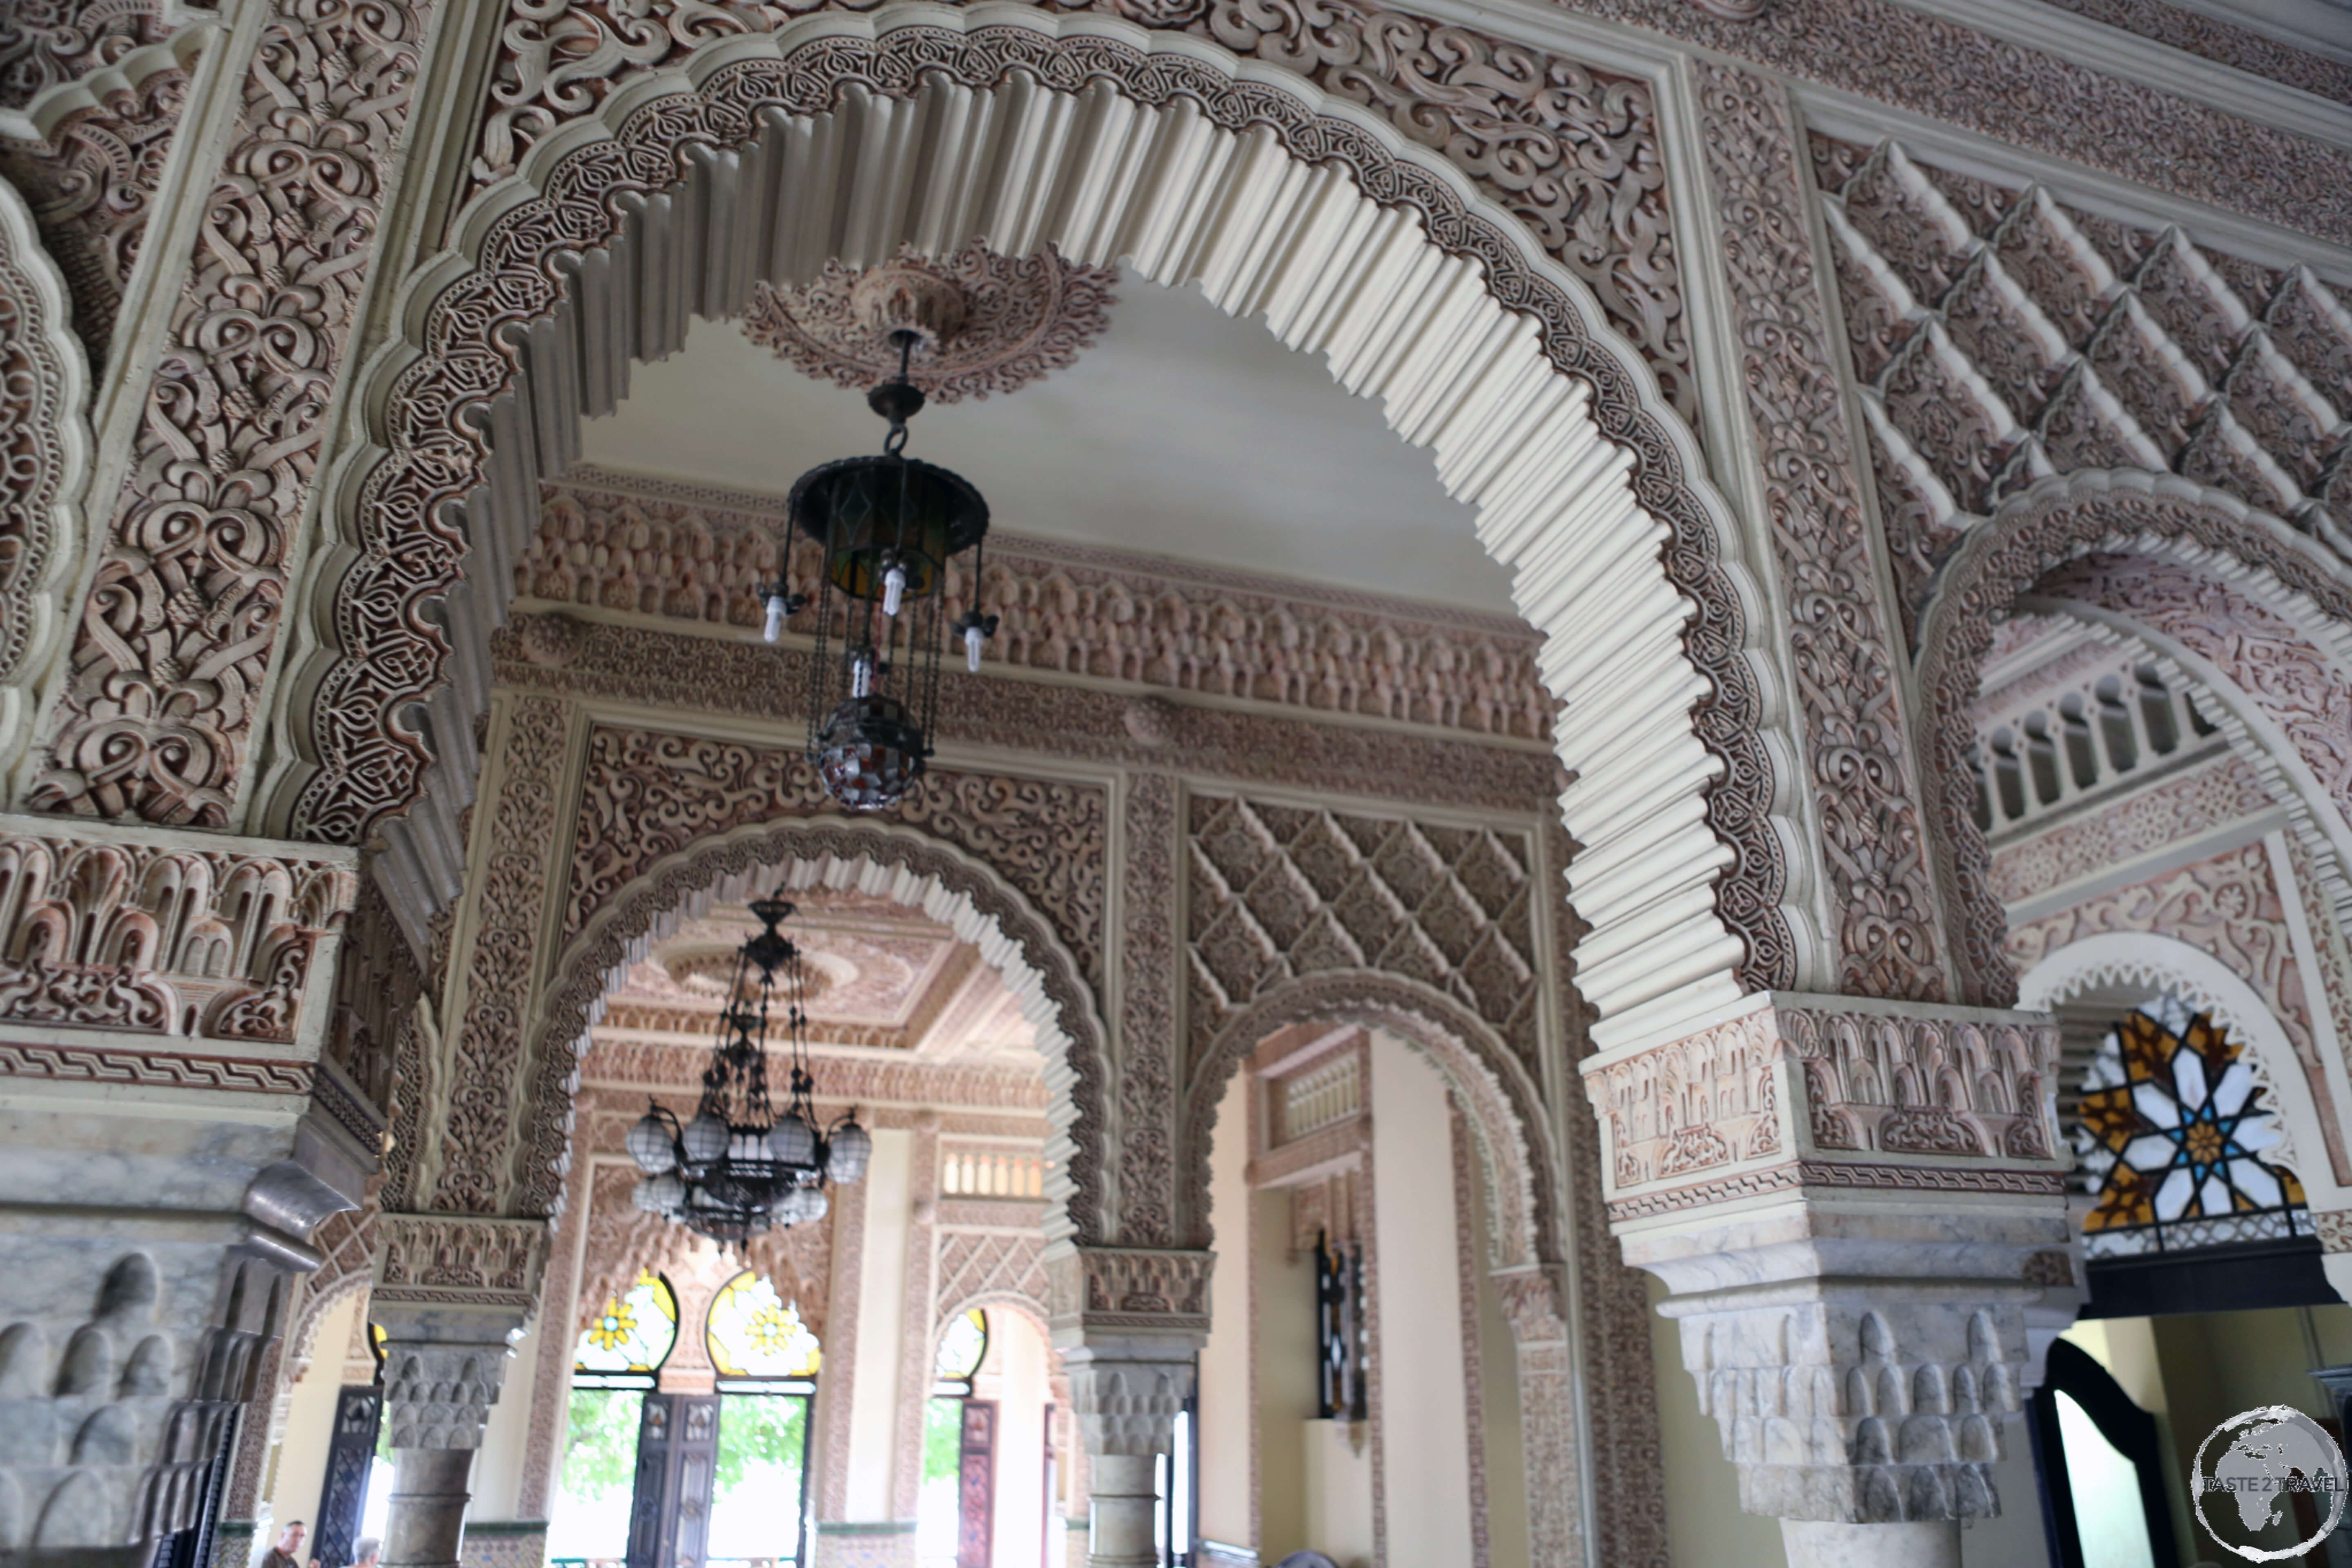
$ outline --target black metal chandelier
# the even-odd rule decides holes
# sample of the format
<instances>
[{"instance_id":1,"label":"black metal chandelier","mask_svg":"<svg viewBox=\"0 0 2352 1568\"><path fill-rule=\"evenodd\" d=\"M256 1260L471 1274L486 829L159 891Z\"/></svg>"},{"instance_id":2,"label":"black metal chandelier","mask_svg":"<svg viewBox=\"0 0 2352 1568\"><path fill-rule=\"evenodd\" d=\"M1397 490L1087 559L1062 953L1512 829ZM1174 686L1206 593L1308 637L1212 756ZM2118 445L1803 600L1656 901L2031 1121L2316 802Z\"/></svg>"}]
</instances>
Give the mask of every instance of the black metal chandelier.
<instances>
[{"instance_id":1,"label":"black metal chandelier","mask_svg":"<svg viewBox=\"0 0 2352 1568\"><path fill-rule=\"evenodd\" d=\"M882 454L823 463L799 478L789 497L790 521L823 550L809 690L808 752L832 797L852 811L885 810L901 799L924 772L935 727L948 561L983 545L989 524L988 506L972 485L949 470L904 456L908 419L924 406L925 395L908 378L911 354L924 334L902 326L889 333L900 359L898 374L868 392L868 405L889 423ZM952 625L964 645L969 669L977 674L983 644L997 629L998 616L980 614L976 602L982 556L974 560L974 604ZM779 641L787 619L808 606L782 569L766 602L766 640Z\"/></svg>"},{"instance_id":2,"label":"black metal chandelier","mask_svg":"<svg viewBox=\"0 0 2352 1568\"><path fill-rule=\"evenodd\" d=\"M816 1124L805 1039L806 979L800 949L777 928L796 910L780 893L748 906L764 927L740 948L697 1115L681 1126L674 1113L657 1103L626 1134L626 1148L645 1174L635 1191L635 1205L723 1242L739 1242L771 1228L816 1221L828 1210L825 1184L858 1182L871 1156L871 1137L851 1113L823 1131ZM791 1087L784 1112L774 1114L768 1095L766 1063L772 1010L782 1010L791 1043Z\"/></svg>"}]
</instances>

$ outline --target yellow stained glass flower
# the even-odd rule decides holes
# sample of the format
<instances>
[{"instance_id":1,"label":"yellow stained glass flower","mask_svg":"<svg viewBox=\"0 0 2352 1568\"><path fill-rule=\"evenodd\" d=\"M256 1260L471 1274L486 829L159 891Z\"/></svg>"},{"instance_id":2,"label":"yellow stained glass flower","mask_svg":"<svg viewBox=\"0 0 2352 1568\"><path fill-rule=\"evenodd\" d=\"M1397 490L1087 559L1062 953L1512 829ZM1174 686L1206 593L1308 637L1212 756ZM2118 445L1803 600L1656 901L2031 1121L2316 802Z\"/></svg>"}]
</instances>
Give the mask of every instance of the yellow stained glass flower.
<instances>
[{"instance_id":1,"label":"yellow stained glass flower","mask_svg":"<svg viewBox=\"0 0 2352 1568\"><path fill-rule=\"evenodd\" d=\"M614 1299L609 1300L605 1310L587 1332L590 1340L600 1351L614 1352L633 1338L637 1331L634 1312L627 1302Z\"/></svg>"}]
</instances>

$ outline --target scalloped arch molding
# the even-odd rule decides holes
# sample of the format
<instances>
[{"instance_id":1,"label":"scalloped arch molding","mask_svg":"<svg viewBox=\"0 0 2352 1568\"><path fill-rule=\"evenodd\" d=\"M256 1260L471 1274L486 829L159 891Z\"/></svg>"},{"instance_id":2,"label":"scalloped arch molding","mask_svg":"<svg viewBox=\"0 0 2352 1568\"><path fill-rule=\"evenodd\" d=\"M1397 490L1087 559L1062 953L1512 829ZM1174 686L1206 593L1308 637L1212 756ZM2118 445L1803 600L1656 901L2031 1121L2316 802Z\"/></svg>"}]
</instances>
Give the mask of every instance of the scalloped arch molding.
<instances>
[{"instance_id":1,"label":"scalloped arch molding","mask_svg":"<svg viewBox=\"0 0 2352 1568\"><path fill-rule=\"evenodd\" d=\"M1023 896L982 862L932 837L889 825L819 817L764 822L704 839L654 864L608 900L564 948L544 994L525 1079L533 1090L518 1142L529 1161L551 1169L566 1156L570 1137L572 1066L612 986L660 940L716 904L774 889L852 890L904 905L949 928L998 973L1034 1031L1050 1093L1045 1230L1048 1241L1113 1235L1114 1196L1104 1190L1108 1065L1102 1056L1103 1029L1079 965Z\"/></svg>"},{"instance_id":2,"label":"scalloped arch molding","mask_svg":"<svg viewBox=\"0 0 2352 1568\"><path fill-rule=\"evenodd\" d=\"M805 279L832 257L862 266L908 245L938 255L979 237L1014 255L1052 244L1077 261L1123 260L1163 285L1196 284L1228 313L1258 315L1291 348L1322 353L1343 386L1380 401L1393 429L1433 452L1447 488L1476 508L1484 545L1513 571L1521 610L1548 637L1541 673L1577 720L1560 727L1559 755L1576 773L1561 811L1583 847L1569 879L1587 935L1576 958L1604 1041L1671 1026L1758 985L1790 983L1820 945L1790 904L1787 847L1805 840L1769 815L1775 789L1756 673L1760 615L1727 512L1638 355L1612 339L1591 296L1455 169L1300 79L1190 39L1090 16L987 6L824 15L703 47L679 68L640 76L534 147L519 175L483 194L457 223L455 247L418 269L402 296L407 335L378 353L361 379L372 435L337 469L319 580L338 587L313 602L274 718L274 768L262 794L273 830L336 842L383 832L412 922L459 886L457 821L471 786L470 720L483 700L487 639L536 518L537 484L577 456L579 422L625 396L631 363L675 350L690 317L738 314L754 282Z\"/></svg>"}]
</instances>

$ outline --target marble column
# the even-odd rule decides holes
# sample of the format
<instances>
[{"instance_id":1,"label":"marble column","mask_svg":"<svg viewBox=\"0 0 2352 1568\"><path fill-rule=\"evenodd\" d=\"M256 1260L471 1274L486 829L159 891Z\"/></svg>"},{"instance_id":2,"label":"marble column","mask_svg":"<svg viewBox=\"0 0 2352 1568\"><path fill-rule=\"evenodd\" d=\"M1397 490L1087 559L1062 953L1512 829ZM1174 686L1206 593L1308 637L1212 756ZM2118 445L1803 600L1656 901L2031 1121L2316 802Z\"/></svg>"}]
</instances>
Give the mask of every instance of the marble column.
<instances>
[{"instance_id":1,"label":"marble column","mask_svg":"<svg viewBox=\"0 0 2352 1568\"><path fill-rule=\"evenodd\" d=\"M1155 1539L1155 1458L1172 1450L1174 1421L1195 1385L1198 1351L1207 1336L1207 1284L1213 1256L1202 1251L1068 1247L1049 1249L1047 1264L1054 1301L1053 1339L1069 1379L1072 1406L1087 1458L1089 1509L1086 1568L1154 1568L1159 1560Z\"/></svg>"},{"instance_id":2,"label":"marble column","mask_svg":"<svg viewBox=\"0 0 2352 1568\"><path fill-rule=\"evenodd\" d=\"M1738 1471L1743 1509L1780 1519L1791 1568L1958 1568L1960 1521L2000 1511L1992 1475L2027 1390L2049 1288L2072 1279L2068 1220L2052 1092L2057 1053L2056 1023L2046 1016L1774 993L1748 997L1706 1027L1671 1040L1622 1046L1582 1065L1602 1129L1609 1215L1628 1263L1657 1276L1673 1292L1659 1310L1679 1326L1684 1362Z\"/></svg>"},{"instance_id":3,"label":"marble column","mask_svg":"<svg viewBox=\"0 0 2352 1568\"><path fill-rule=\"evenodd\" d=\"M385 1299L380 1292L371 1307L372 1320L385 1331L384 1405L395 1476L382 1557L386 1568L457 1568L473 1461L526 1317L521 1310L443 1305Z\"/></svg>"}]
</instances>

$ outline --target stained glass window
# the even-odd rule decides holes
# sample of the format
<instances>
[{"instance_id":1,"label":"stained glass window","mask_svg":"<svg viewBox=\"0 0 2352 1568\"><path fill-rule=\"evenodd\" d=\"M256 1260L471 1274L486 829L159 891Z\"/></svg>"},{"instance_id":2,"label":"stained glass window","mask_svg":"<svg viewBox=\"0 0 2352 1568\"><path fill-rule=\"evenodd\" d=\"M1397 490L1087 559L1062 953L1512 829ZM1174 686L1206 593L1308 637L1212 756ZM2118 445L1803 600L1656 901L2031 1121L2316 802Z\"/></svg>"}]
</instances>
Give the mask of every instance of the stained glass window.
<instances>
[{"instance_id":1,"label":"stained glass window","mask_svg":"<svg viewBox=\"0 0 2352 1568\"><path fill-rule=\"evenodd\" d=\"M708 1319L707 1342L713 1366L720 1379L805 1380L815 1377L821 1360L819 1341L804 1325L794 1304L782 1300L767 1278L747 1270L732 1279L715 1297Z\"/></svg>"},{"instance_id":2,"label":"stained glass window","mask_svg":"<svg viewBox=\"0 0 2352 1568\"><path fill-rule=\"evenodd\" d=\"M575 1356L575 1384L582 1386L628 1384L646 1387L672 1349L677 1337L678 1310L676 1296L666 1279L642 1269L625 1293L608 1299L602 1311L582 1331Z\"/></svg>"},{"instance_id":3,"label":"stained glass window","mask_svg":"<svg viewBox=\"0 0 2352 1568\"><path fill-rule=\"evenodd\" d=\"M984 1310L972 1308L951 1321L943 1330L935 1363L935 1376L941 1384L953 1384L953 1388L941 1387L940 1393L969 1394L971 1380L987 1355L988 1324Z\"/></svg>"},{"instance_id":4,"label":"stained glass window","mask_svg":"<svg viewBox=\"0 0 2352 1568\"><path fill-rule=\"evenodd\" d=\"M2095 1258L2165 1252L2310 1234L2305 1194L2293 1172L2260 1157L2282 1139L2240 1045L2209 1017L2168 995L2125 1018L2108 1033L2086 1076L2074 1144L2093 1178L2095 1203L2085 1221L2085 1253Z\"/></svg>"}]
</instances>

